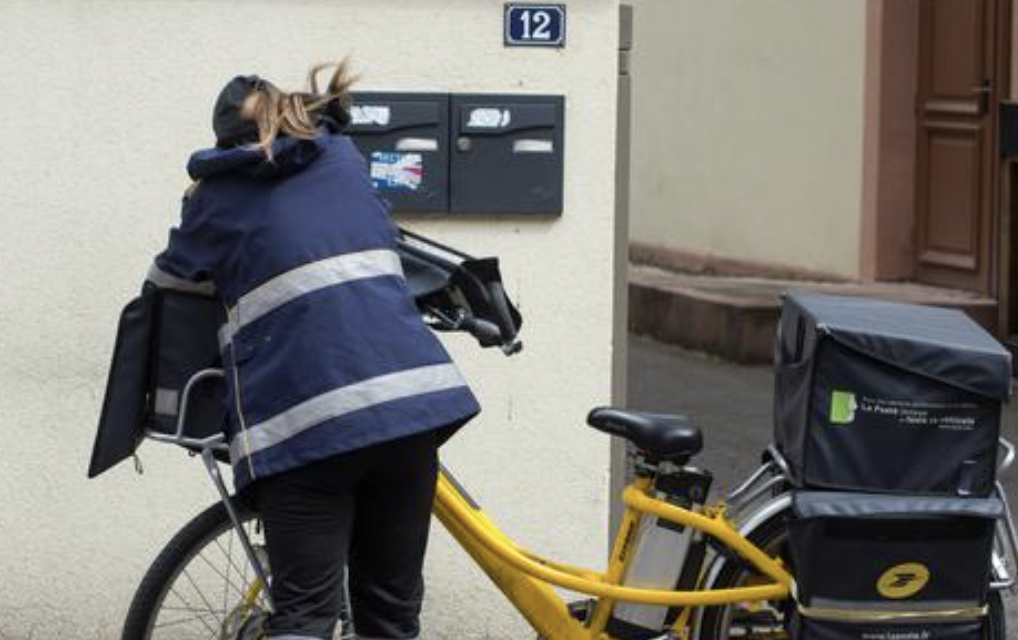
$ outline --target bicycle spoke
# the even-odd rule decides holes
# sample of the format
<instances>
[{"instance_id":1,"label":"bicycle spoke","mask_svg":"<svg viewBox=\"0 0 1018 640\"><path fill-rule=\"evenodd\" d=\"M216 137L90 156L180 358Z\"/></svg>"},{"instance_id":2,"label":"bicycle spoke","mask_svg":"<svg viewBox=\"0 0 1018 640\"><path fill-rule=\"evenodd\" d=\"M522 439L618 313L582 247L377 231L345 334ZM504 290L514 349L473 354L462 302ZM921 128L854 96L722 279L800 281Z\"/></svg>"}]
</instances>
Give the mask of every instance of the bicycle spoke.
<instances>
[{"instance_id":1,"label":"bicycle spoke","mask_svg":"<svg viewBox=\"0 0 1018 640\"><path fill-rule=\"evenodd\" d=\"M182 573L187 579L195 590L197 594L202 600L204 604L208 607L210 611L215 611L212 604L206 597L204 593L197 585L194 579L190 574L189 569L185 568ZM226 612L224 609L223 613L225 616Z\"/></svg>"},{"instance_id":2,"label":"bicycle spoke","mask_svg":"<svg viewBox=\"0 0 1018 640\"><path fill-rule=\"evenodd\" d=\"M235 560L232 549L232 542L234 533L231 529L230 536L230 550L228 551L224 550L221 543L216 539L214 542L226 558L229 565L227 569L227 576L230 571L230 566L239 576L242 570ZM250 564L246 556L243 556L243 566ZM246 580L243 585L247 585ZM228 580L228 577L224 578Z\"/></svg>"},{"instance_id":3,"label":"bicycle spoke","mask_svg":"<svg viewBox=\"0 0 1018 640\"><path fill-rule=\"evenodd\" d=\"M163 610L174 610L198 612L204 612L208 615L214 616L220 614L217 610L207 607L197 607L191 604L189 600L183 597L177 589L173 588L171 592L179 600L183 603L184 607L162 607Z\"/></svg>"},{"instance_id":4,"label":"bicycle spoke","mask_svg":"<svg viewBox=\"0 0 1018 640\"><path fill-rule=\"evenodd\" d=\"M246 595L241 587L246 585L239 586L230 581L226 575L219 569L201 552L198 556L208 567L220 577L223 578L224 584L224 590L232 587L235 592L243 599ZM226 611L229 609L228 604L228 598L227 599L224 594L224 601L223 610Z\"/></svg>"},{"instance_id":5,"label":"bicycle spoke","mask_svg":"<svg viewBox=\"0 0 1018 640\"><path fill-rule=\"evenodd\" d=\"M233 556L233 552L232 549L226 557L226 562L230 564L227 568L227 575L229 574L231 566L234 572L239 576L241 572L241 565L245 568L250 564L247 560L247 556L242 555L240 565L238 565ZM250 584L245 577L240 586L245 587L250 586ZM218 540L215 544L219 545ZM221 545L219 549L223 549Z\"/></svg>"},{"instance_id":6,"label":"bicycle spoke","mask_svg":"<svg viewBox=\"0 0 1018 640\"><path fill-rule=\"evenodd\" d=\"M230 530L228 541L227 562L226 575L224 579L223 592L223 607L225 611L228 607L228 602L229 590L232 585L229 579L233 564L232 557L232 549L234 532ZM222 550L222 548L217 539L216 543Z\"/></svg>"},{"instance_id":7,"label":"bicycle spoke","mask_svg":"<svg viewBox=\"0 0 1018 640\"><path fill-rule=\"evenodd\" d=\"M191 623L196 621L200 621L204 618L210 617L213 614L197 611L192 612L196 614L188 618L183 618L155 624L153 629L158 629L172 627L187 623ZM214 628L206 625L207 628Z\"/></svg>"},{"instance_id":8,"label":"bicycle spoke","mask_svg":"<svg viewBox=\"0 0 1018 640\"><path fill-rule=\"evenodd\" d=\"M251 564L241 538L243 532L257 550L264 544L258 519L244 521L242 533L227 522L197 545L181 563L171 582L166 587L151 623L148 640L220 640L232 637L249 616L261 615L268 611L267 594L264 586L254 591L257 574Z\"/></svg>"},{"instance_id":9,"label":"bicycle spoke","mask_svg":"<svg viewBox=\"0 0 1018 640\"><path fill-rule=\"evenodd\" d=\"M194 611L202 611L193 607L187 599L182 596L176 588L171 587L170 592L182 602L183 602L185 606ZM216 612L210 608L206 610L210 613L197 618L207 629L215 631L216 627L210 625L204 618L210 615L214 616Z\"/></svg>"},{"instance_id":10,"label":"bicycle spoke","mask_svg":"<svg viewBox=\"0 0 1018 640\"><path fill-rule=\"evenodd\" d=\"M231 529L229 536L229 551L224 550L221 543L217 540L214 541L226 558L235 573L242 577L242 586L246 588L251 584L248 578L251 563L248 559L246 554L241 546L240 564L237 562L233 552L233 539L235 535L235 531ZM250 531L251 526L249 524L247 534L252 546L256 546L253 533L255 532ZM231 571L227 568L227 575Z\"/></svg>"}]
</instances>

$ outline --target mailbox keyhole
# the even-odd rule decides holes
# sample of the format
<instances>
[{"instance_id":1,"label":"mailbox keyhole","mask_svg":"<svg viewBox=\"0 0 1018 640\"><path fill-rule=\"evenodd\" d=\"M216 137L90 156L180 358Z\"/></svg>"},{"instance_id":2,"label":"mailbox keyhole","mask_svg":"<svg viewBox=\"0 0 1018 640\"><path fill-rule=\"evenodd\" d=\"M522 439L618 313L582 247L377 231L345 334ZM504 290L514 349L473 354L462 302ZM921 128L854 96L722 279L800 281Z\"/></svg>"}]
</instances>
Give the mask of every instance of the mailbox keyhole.
<instances>
[{"instance_id":1,"label":"mailbox keyhole","mask_svg":"<svg viewBox=\"0 0 1018 640\"><path fill-rule=\"evenodd\" d=\"M470 137L464 136L460 136L457 140L457 150L461 152L465 153L470 151L472 147L472 141Z\"/></svg>"}]
</instances>

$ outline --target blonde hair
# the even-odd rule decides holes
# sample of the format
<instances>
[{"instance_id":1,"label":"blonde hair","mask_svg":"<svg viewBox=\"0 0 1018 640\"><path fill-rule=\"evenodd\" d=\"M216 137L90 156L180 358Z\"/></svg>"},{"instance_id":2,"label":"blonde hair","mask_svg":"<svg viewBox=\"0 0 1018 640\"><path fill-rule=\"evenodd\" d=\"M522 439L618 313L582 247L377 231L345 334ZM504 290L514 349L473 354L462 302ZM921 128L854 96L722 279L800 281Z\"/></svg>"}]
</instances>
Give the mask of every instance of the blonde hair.
<instances>
[{"instance_id":1,"label":"blonde hair","mask_svg":"<svg viewBox=\"0 0 1018 640\"><path fill-rule=\"evenodd\" d=\"M310 139L316 137L319 128L318 117L326 112L332 104L337 102L345 109L350 104L349 89L357 78L351 74L349 59L344 59L338 62L313 65L308 73L306 90L298 92L284 92L269 84L262 84L251 95L241 115L257 124L259 138L256 147L264 153L268 159L272 160L272 145L279 135ZM320 83L320 75L330 69L334 70L324 86Z\"/></svg>"},{"instance_id":2,"label":"blonde hair","mask_svg":"<svg viewBox=\"0 0 1018 640\"><path fill-rule=\"evenodd\" d=\"M309 69L306 90L301 92L283 92L269 83L261 83L249 97L241 116L256 123L259 140L254 146L263 152L268 160L272 160L272 145L280 134L305 139L313 139L318 133L319 125L317 117L326 113L333 103L338 103L344 110L350 107L349 89L358 78L351 73L349 59L345 58L337 62L316 64ZM188 199L195 193L201 182L196 179L185 191L184 198ZM329 69L335 69L324 88L320 83L320 74Z\"/></svg>"}]
</instances>

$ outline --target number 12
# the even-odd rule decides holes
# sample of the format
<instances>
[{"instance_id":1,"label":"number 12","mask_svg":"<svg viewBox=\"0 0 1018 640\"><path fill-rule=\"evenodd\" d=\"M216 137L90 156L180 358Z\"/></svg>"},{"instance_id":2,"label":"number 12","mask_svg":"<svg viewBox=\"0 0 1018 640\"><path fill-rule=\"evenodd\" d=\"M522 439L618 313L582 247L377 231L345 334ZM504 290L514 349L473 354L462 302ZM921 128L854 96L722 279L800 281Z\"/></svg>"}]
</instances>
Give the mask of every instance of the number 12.
<instances>
[{"instance_id":1,"label":"number 12","mask_svg":"<svg viewBox=\"0 0 1018 640\"><path fill-rule=\"evenodd\" d=\"M550 40L552 35L550 28L552 22L552 18L549 12L545 10L525 10L520 15L523 26L523 31L522 38L528 40Z\"/></svg>"}]
</instances>

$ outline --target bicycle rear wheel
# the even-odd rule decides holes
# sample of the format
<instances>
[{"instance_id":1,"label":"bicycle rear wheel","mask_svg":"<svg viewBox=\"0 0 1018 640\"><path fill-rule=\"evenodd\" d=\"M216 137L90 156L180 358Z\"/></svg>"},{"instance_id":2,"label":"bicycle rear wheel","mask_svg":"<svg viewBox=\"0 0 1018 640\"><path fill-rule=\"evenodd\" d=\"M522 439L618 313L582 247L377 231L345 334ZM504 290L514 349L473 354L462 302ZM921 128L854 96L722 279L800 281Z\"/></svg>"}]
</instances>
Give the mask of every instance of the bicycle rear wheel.
<instances>
[{"instance_id":1,"label":"bicycle rear wheel","mask_svg":"<svg viewBox=\"0 0 1018 640\"><path fill-rule=\"evenodd\" d=\"M234 640L243 624L268 614L269 608L265 592L246 556L224 505L217 502L198 515L176 534L157 557L143 578L130 605L121 638L128 640ZM270 573L260 521L255 513L235 503L245 530L263 566ZM350 626L343 621L335 635L336 640L353 637L342 630Z\"/></svg>"},{"instance_id":2,"label":"bicycle rear wheel","mask_svg":"<svg viewBox=\"0 0 1018 640\"><path fill-rule=\"evenodd\" d=\"M256 581L255 573L247 559L223 503L216 503L193 519L172 538L147 571L132 600L122 634L122 640L149 640L232 639L236 634L236 628L248 617L269 612L263 588ZM264 555L264 541L259 522L254 514L238 505L242 522L257 552Z\"/></svg>"},{"instance_id":3,"label":"bicycle rear wheel","mask_svg":"<svg viewBox=\"0 0 1018 640\"><path fill-rule=\"evenodd\" d=\"M759 603L741 603L720 607L704 608L697 635L698 640L774 640L790 638L788 628L791 620L792 600ZM787 522L790 514L786 511L778 514L765 522L749 536L749 540L773 557L781 557L787 566L791 566L788 559L787 544ZM730 562L720 572L713 586L717 589L733 588L764 582L768 579L741 564ZM984 635L985 640L1005 640L1005 613L1000 593L992 593L989 600L989 616Z\"/></svg>"}]
</instances>

